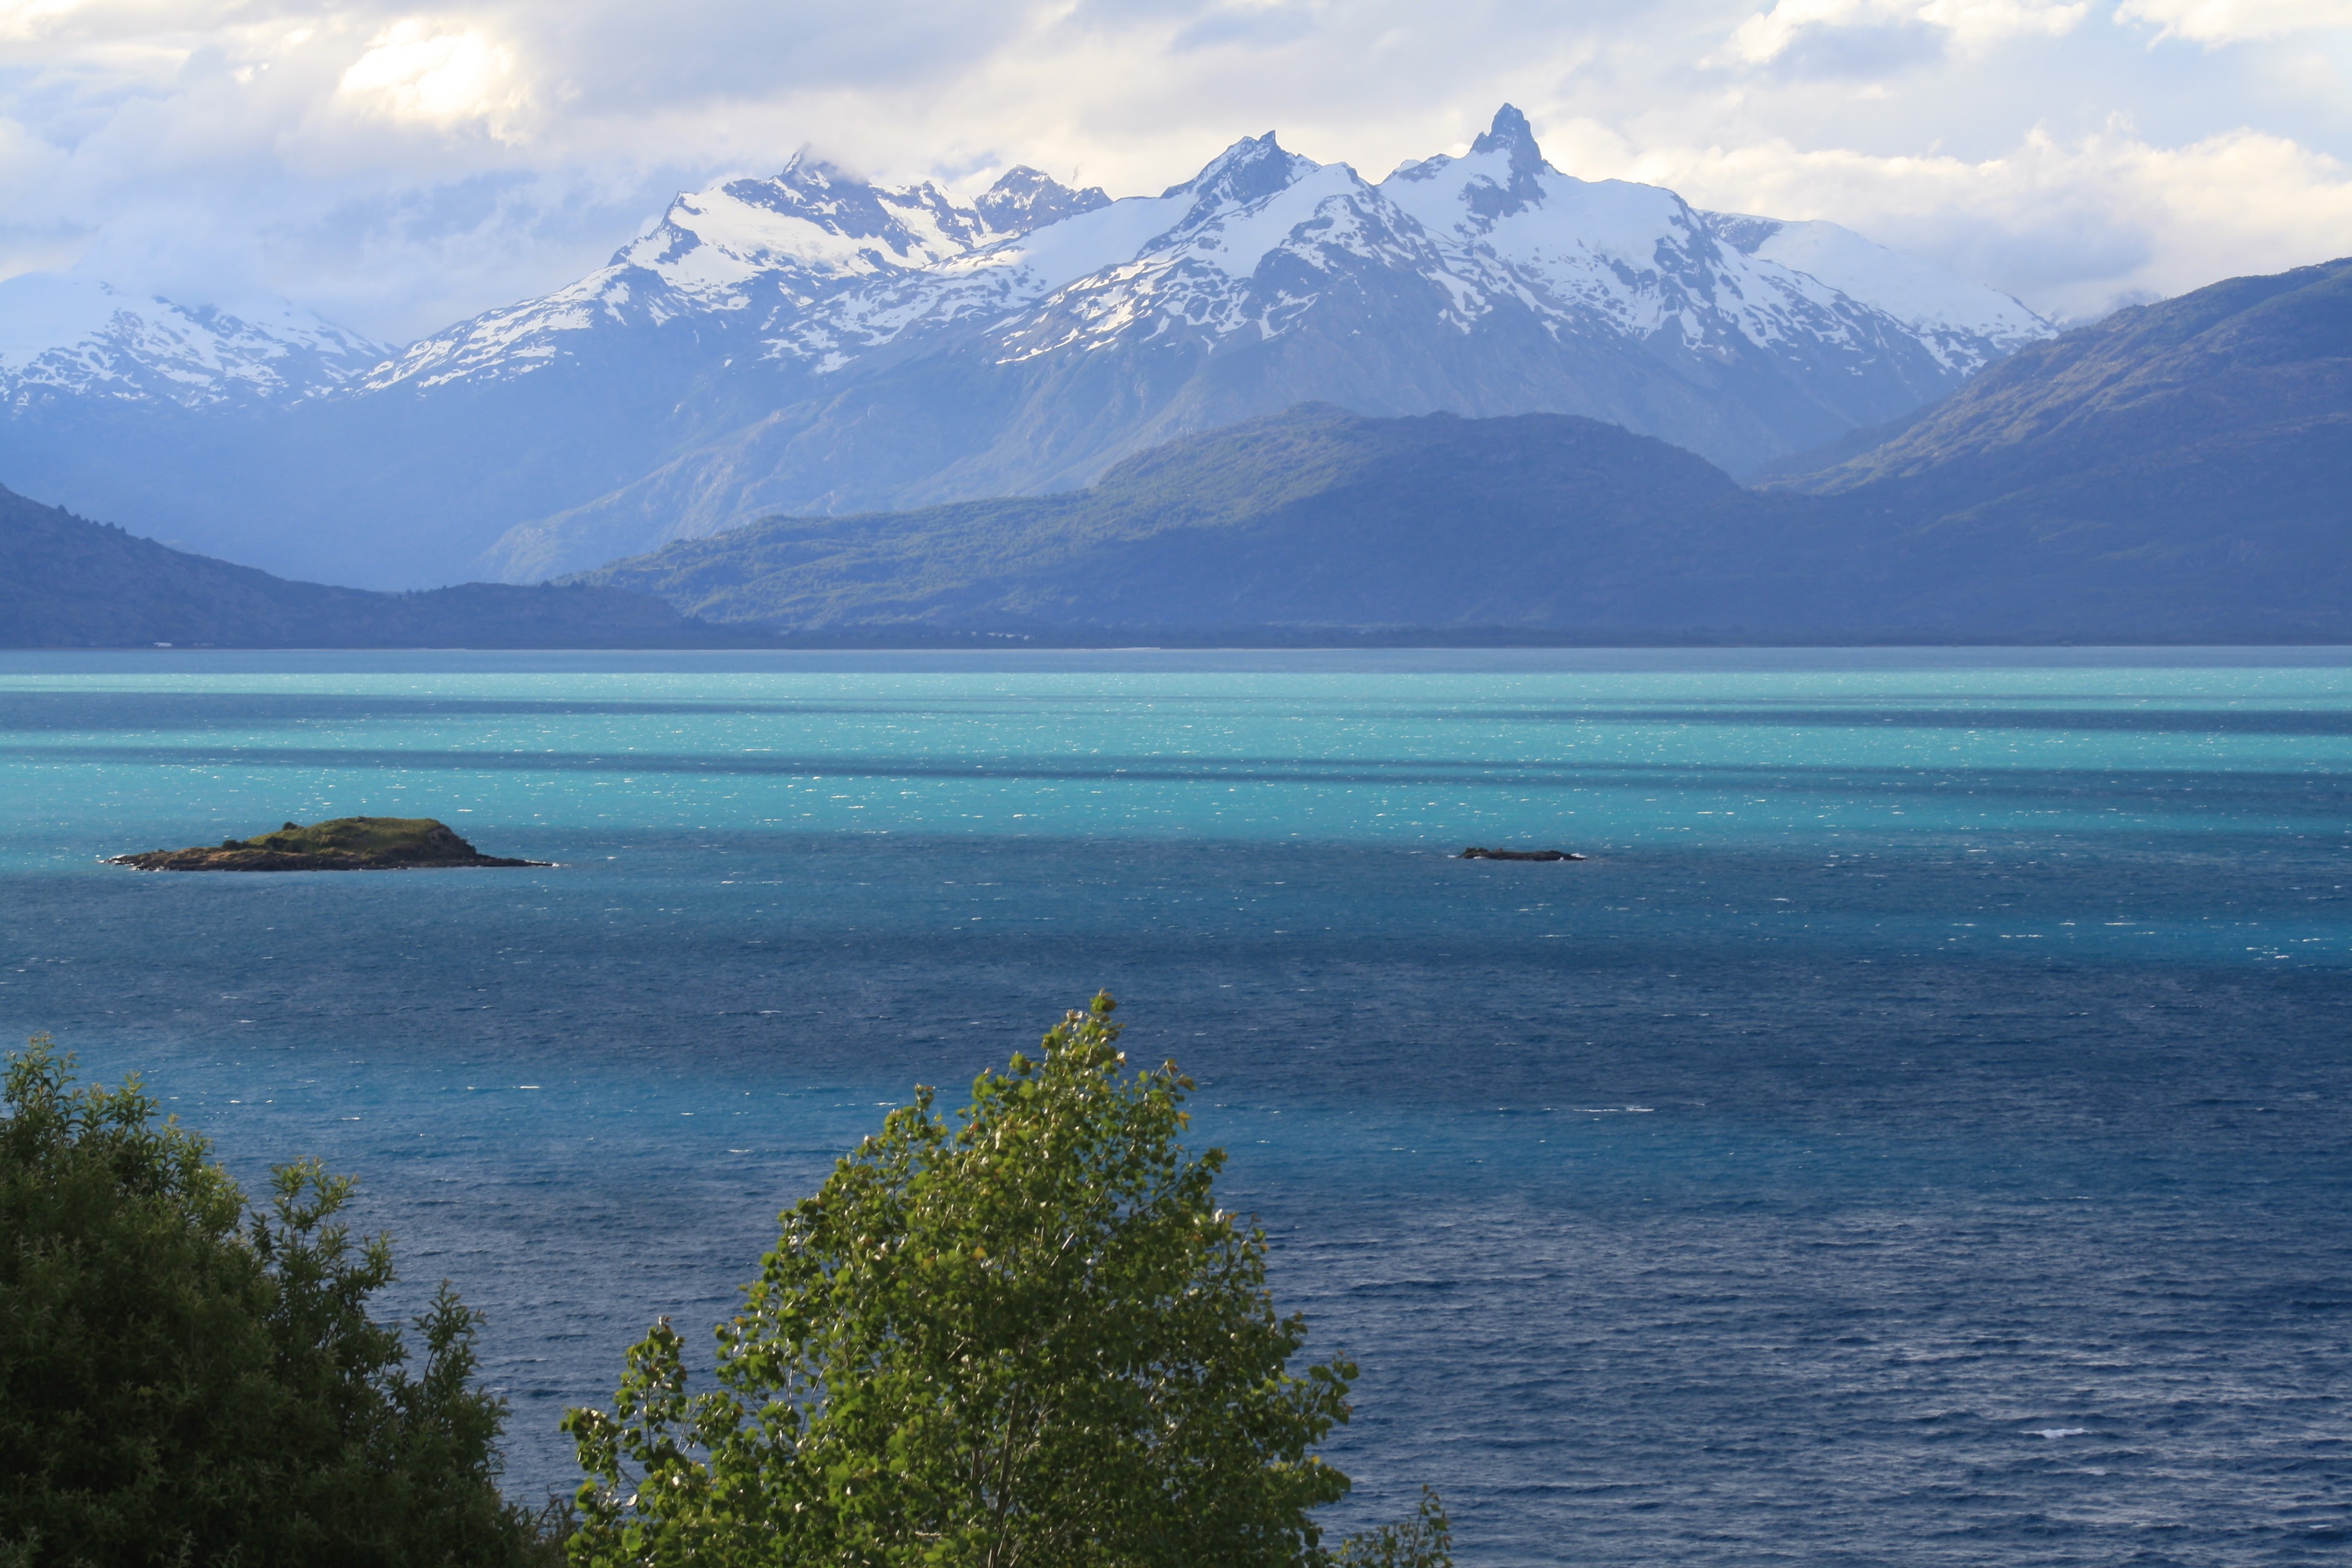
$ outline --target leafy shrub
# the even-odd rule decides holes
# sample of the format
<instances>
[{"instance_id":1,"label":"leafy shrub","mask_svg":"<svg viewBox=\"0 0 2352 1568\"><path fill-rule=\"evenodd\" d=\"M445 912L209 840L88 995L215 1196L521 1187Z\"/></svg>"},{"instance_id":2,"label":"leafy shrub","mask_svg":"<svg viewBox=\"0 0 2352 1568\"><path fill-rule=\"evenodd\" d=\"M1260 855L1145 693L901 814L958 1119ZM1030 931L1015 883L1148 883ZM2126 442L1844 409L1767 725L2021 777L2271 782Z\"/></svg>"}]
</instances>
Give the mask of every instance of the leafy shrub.
<instances>
[{"instance_id":1,"label":"leafy shrub","mask_svg":"<svg viewBox=\"0 0 2352 1568\"><path fill-rule=\"evenodd\" d=\"M502 1402L474 1386L478 1318L446 1284L416 1323L425 1359L414 1373L402 1332L369 1319L365 1303L395 1277L386 1238L355 1242L337 1216L353 1184L309 1160L277 1168L267 1209L253 1207L201 1137L165 1119L134 1077L118 1089L74 1086L71 1062L44 1036L7 1060L0 1134L0 1568L45 1564L395 1568L520 1563L540 1531L496 1489Z\"/></svg>"}]
</instances>

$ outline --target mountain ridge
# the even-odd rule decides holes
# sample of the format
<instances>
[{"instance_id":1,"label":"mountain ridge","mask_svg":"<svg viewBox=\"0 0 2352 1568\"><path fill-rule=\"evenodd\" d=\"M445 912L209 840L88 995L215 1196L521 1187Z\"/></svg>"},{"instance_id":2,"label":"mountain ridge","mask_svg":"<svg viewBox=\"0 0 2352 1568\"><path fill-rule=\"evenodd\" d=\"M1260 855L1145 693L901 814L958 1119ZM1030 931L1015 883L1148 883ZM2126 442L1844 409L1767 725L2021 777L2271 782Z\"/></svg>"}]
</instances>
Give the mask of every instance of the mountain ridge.
<instances>
[{"instance_id":1,"label":"mountain ridge","mask_svg":"<svg viewBox=\"0 0 2352 1568\"><path fill-rule=\"evenodd\" d=\"M1940 470L1964 470L1997 454L2032 465L2038 453L2074 466L2082 459L2065 445L2089 436L2111 447L2151 448L2181 437L2180 420L2193 423L2191 435L2257 428L2302 416L2335 422L2352 403L2352 258L2275 274L2231 279L2159 304L2131 307L2023 352L1867 450L1812 475L1785 477L1778 485L1825 494L1925 478Z\"/></svg>"},{"instance_id":2,"label":"mountain ridge","mask_svg":"<svg viewBox=\"0 0 2352 1568\"><path fill-rule=\"evenodd\" d=\"M1281 148L1272 132L1235 142L1189 182L918 271L876 277L841 293L770 344L771 357L839 385L688 450L621 491L510 531L483 558L494 574L522 581L592 563L635 542L696 537L772 510L846 511L1083 485L1129 450L1312 399L1385 416L1440 410L1488 415L1539 408L1606 418L1724 459L1846 427L1857 409L1907 408L2048 327L2013 301L1977 289L1990 326L1971 338L1904 335L1894 320L1760 254L1781 230L1801 229L1824 251L1823 226L1738 218L1746 247L1718 243L1707 216L1656 188L1570 179L1546 163L1524 116L1507 105L1466 156L1417 160L1374 185L1344 164L1320 165ZM1831 361L1775 357L1791 344ZM1911 303L1932 292L1904 274Z\"/></svg>"},{"instance_id":3,"label":"mountain ridge","mask_svg":"<svg viewBox=\"0 0 2352 1568\"><path fill-rule=\"evenodd\" d=\"M187 409L284 404L331 395L362 382L392 351L279 300L242 314L209 307L193 309L80 277L35 271L0 280L0 400L17 410L37 401L79 396L124 401L154 400Z\"/></svg>"},{"instance_id":4,"label":"mountain ridge","mask_svg":"<svg viewBox=\"0 0 2352 1568\"><path fill-rule=\"evenodd\" d=\"M720 624L756 624L797 629L1041 631L1070 626L1233 627L1307 624L1362 628L1403 625L1591 630L1543 617L1541 608L1622 574L1660 531L1700 520L1769 525L1805 510L1752 495L1692 454L1610 425L1569 416L1532 415L1469 421L1444 414L1381 420L1314 404L1170 444L1125 460L1087 491L944 504L912 513L777 520L613 564L566 581L651 592ZM1708 592L1737 630L1737 609L1759 584L1749 562L1728 574L1708 564L1671 574L1677 590ZM1487 586L1461 581L1464 564L1484 576L1497 547L1512 552L1517 568ZM1447 526L1473 514L1483 520L1471 556L1445 536ZM1434 617L1424 595L1433 579L1453 582L1457 599ZM1580 480L1567 506L1552 506L1564 474Z\"/></svg>"},{"instance_id":5,"label":"mountain ridge","mask_svg":"<svg viewBox=\"0 0 2352 1568\"><path fill-rule=\"evenodd\" d=\"M329 395L218 414L125 400L50 399L0 419L0 479L208 551L316 577L405 586L475 573L530 580L777 510L845 511L1087 484L1119 458L1185 433L1318 399L1372 413L1562 411L1613 419L1731 461L1798 447L1934 399L1978 365L2050 329L2015 302L1825 226L1702 213L1657 188L1572 179L1545 163L1524 116L1507 107L1466 154L1416 161L1379 182L1286 152L1270 133L1235 142L1191 181L1118 202L1016 168L968 205L924 185L887 192L804 156L776 175L686 194L586 279L420 340ZM1790 264L1801 239L1833 285ZM111 458L131 443L154 455L137 472Z\"/></svg>"},{"instance_id":6,"label":"mountain ridge","mask_svg":"<svg viewBox=\"0 0 2352 1568\"><path fill-rule=\"evenodd\" d=\"M970 207L961 207L929 181L897 191L870 185L803 152L771 179L740 178L675 197L664 214L615 252L604 268L549 294L486 311L413 343L368 379L364 390L380 393L411 383L422 391L457 380L524 376L574 350L570 334L591 331L599 317L657 331L679 322L754 332L775 329L781 315L805 308L843 284L880 272L929 265L997 239L1108 203L1100 188L1075 191L1024 165L1009 170Z\"/></svg>"},{"instance_id":7,"label":"mountain ridge","mask_svg":"<svg viewBox=\"0 0 2352 1568\"><path fill-rule=\"evenodd\" d=\"M534 587L478 584L394 594L289 581L245 566L190 554L0 489L0 647L738 647L745 640L701 624L646 595L598 587Z\"/></svg>"}]
</instances>

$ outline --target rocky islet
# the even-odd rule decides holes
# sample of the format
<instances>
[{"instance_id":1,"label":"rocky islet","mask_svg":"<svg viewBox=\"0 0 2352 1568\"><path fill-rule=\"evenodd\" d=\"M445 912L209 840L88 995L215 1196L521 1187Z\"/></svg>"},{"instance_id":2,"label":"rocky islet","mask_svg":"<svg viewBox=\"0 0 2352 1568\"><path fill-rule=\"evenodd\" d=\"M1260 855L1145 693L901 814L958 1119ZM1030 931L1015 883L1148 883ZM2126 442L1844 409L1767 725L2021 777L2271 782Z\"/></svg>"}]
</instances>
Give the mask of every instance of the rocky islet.
<instances>
[{"instance_id":1,"label":"rocky islet","mask_svg":"<svg viewBox=\"0 0 2352 1568\"><path fill-rule=\"evenodd\" d=\"M439 820L357 816L329 820L306 826L289 822L277 831L245 839L226 838L219 846L142 852L111 858L110 863L147 870L194 871L389 870L455 867L501 868L541 867L551 863L485 855Z\"/></svg>"}]
</instances>

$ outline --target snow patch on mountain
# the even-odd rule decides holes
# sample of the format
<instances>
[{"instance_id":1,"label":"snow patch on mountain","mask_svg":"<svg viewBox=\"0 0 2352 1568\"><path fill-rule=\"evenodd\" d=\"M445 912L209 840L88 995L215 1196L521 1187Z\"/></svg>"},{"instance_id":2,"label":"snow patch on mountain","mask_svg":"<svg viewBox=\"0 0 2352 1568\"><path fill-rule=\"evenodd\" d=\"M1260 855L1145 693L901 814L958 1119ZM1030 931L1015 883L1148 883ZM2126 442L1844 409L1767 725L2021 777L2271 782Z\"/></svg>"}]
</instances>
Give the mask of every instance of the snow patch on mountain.
<instances>
[{"instance_id":1,"label":"snow patch on mountain","mask_svg":"<svg viewBox=\"0 0 2352 1568\"><path fill-rule=\"evenodd\" d=\"M1359 175L1345 163L1319 167L1303 159L1292 159L1282 172L1290 177L1276 190L1254 202L1231 201L1189 226L1172 252L1202 258L1234 279L1254 277L1268 254L1293 249L1301 243L1347 242L1347 237L1323 232L1325 225L1344 220L1339 215L1351 205L1348 199L1367 189Z\"/></svg>"},{"instance_id":2,"label":"snow patch on mountain","mask_svg":"<svg viewBox=\"0 0 2352 1568\"><path fill-rule=\"evenodd\" d=\"M821 372L843 369L865 352L969 324L998 334L1005 363L1029 359L1082 342L1106 342L1141 324L1157 321L1156 333L1182 328L1222 336L1250 328L1265 336L1281 330L1276 317L1305 303L1295 298L1273 301L1271 310L1250 308L1247 286L1275 256L1295 256L1314 263L1328 246L1372 258L1392 250L1391 222L1371 188L1347 164L1321 165L1281 148L1271 132L1234 143L1194 178L1155 197L1129 198L919 272L846 289L771 342L772 355L811 362ZM1437 260L1424 242L1405 264L1431 268Z\"/></svg>"},{"instance_id":3,"label":"snow patch on mountain","mask_svg":"<svg viewBox=\"0 0 2352 1568\"><path fill-rule=\"evenodd\" d=\"M1278 333L1313 302L1296 282L1260 298L1255 281L1266 268L1329 276L1357 266L1388 268L1442 295L1444 315L1463 333L1506 303L1530 311L1555 338L1672 339L1686 351L1720 358L1754 349L1813 361L1824 353L1858 363L1902 339L1960 376L2053 330L2017 301L1832 226L1699 212L1664 188L1566 175L1545 160L1524 114L1506 104L1466 154L1411 162L1374 185L1342 163L1325 166L1281 148L1272 132L1243 139L1161 195L1116 200L1016 167L968 207L929 183L887 190L803 153L772 178L736 180L682 195L598 272L542 298L491 311L413 346L369 379L370 389L527 375L583 351L599 331L684 329L698 335L698 360L761 356L826 376L850 371L884 348L897 355L967 333L993 335L1003 362L1148 335Z\"/></svg>"},{"instance_id":4,"label":"snow patch on mountain","mask_svg":"<svg viewBox=\"0 0 2352 1568\"><path fill-rule=\"evenodd\" d=\"M919 330L939 330L972 318L996 319L1026 307L1066 283L1132 259L1195 205L1187 195L1113 201L1024 235L985 247L918 274L878 280L832 301L828 309L803 318L769 343L769 353L809 361L820 373L843 368L862 353Z\"/></svg>"}]
</instances>

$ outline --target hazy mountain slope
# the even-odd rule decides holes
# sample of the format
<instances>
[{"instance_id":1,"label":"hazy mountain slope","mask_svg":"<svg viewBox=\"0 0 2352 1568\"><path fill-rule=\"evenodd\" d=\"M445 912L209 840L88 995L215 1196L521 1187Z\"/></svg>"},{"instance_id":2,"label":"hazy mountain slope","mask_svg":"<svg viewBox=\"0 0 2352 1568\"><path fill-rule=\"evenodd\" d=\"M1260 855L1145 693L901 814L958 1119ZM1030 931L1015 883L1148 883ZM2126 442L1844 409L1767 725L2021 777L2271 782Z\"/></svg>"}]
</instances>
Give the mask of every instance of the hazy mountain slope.
<instances>
[{"instance_id":1,"label":"hazy mountain slope","mask_svg":"<svg viewBox=\"0 0 2352 1568\"><path fill-rule=\"evenodd\" d=\"M2078 475L2119 463L2169 460L2185 444L2213 456L2214 442L2258 431L2331 430L2352 405L2352 258L2272 276L2232 279L2158 305L2133 308L2018 353L1871 450L1819 473L1780 482L1783 487L1828 494L1897 481L1918 481L1923 494L1981 500L2012 492L2045 475Z\"/></svg>"},{"instance_id":2,"label":"hazy mountain slope","mask_svg":"<svg viewBox=\"0 0 2352 1568\"><path fill-rule=\"evenodd\" d=\"M655 593L712 620L803 626L1067 627L1424 626L1647 632L1668 600L1678 627L1724 632L1785 627L1804 620L1801 565L1814 507L1754 496L1690 453L1602 423L1565 416L1366 419L1329 406L1308 405L1150 451L1118 466L1087 492L940 506L909 513L772 521L613 564L573 580Z\"/></svg>"},{"instance_id":3,"label":"hazy mountain slope","mask_svg":"<svg viewBox=\"0 0 2352 1568\"><path fill-rule=\"evenodd\" d=\"M176 551L0 489L0 647L143 647L154 644L236 647L679 647L724 642L724 637L645 595L600 588L530 587L478 584L406 594L384 594L286 581L252 569Z\"/></svg>"},{"instance_id":4,"label":"hazy mountain slope","mask_svg":"<svg viewBox=\"0 0 2352 1568\"><path fill-rule=\"evenodd\" d=\"M393 352L280 301L243 315L184 307L77 278L26 273L0 282L0 479L34 493L66 495L94 513L137 518L159 531L218 512L234 519L220 543L256 542L254 523L314 485L331 489L341 469L316 442L289 443L280 433L314 425L310 416L387 360ZM304 518L303 531L319 533L314 515Z\"/></svg>"},{"instance_id":5,"label":"hazy mountain slope","mask_svg":"<svg viewBox=\"0 0 2352 1568\"><path fill-rule=\"evenodd\" d=\"M1802 274L1842 292L1908 329L1928 352L1948 366L1967 373L2052 333L2049 325L2021 303L1961 279L1940 266L1889 250L1843 226L1822 220L1787 221L1745 215L1710 213L1702 215L1714 236L1740 253Z\"/></svg>"},{"instance_id":6,"label":"hazy mountain slope","mask_svg":"<svg viewBox=\"0 0 2352 1568\"><path fill-rule=\"evenodd\" d=\"M2139 491L2107 530L2024 528L1995 510L1941 515L1907 510L1882 486L1827 496L1750 492L1688 452L1573 416L1366 419L1327 406L1308 406L1171 444L1121 463L1087 491L847 517L776 519L611 564L573 581L640 589L712 620L803 628L1234 633L1252 629L1423 627L1442 634L1503 628L1588 640L2330 640L2352 634L2352 529L2338 511L2273 527L2253 551L2231 527L2179 525L2158 493ZM2310 477L2276 446L2229 447L2230 461L2274 465L2271 484L2296 491ZM2167 473L2195 508L2200 482L2187 461Z\"/></svg>"},{"instance_id":7,"label":"hazy mountain slope","mask_svg":"<svg viewBox=\"0 0 2352 1568\"><path fill-rule=\"evenodd\" d=\"M2345 625L2352 590L2352 259L2273 276L2232 279L2162 304L2134 309L2018 353L1874 448L1822 472L1777 484L1837 500L1899 544L1913 570L1951 572L1974 587L1948 595L1938 614L1947 625L1993 613L2055 624L2164 612L2169 625L2229 636L2264 626L2274 636ZM1989 570L1989 563L2031 562L2032 569Z\"/></svg>"},{"instance_id":8,"label":"hazy mountain slope","mask_svg":"<svg viewBox=\"0 0 2352 1568\"><path fill-rule=\"evenodd\" d=\"M420 586L469 576L465 564L517 514L546 505L551 497L591 497L661 461L677 431L678 391L654 375L610 374L584 355L530 382L452 384L428 398L321 399L281 410L194 410L138 404L58 401L0 421L0 479L23 492L71 497L77 510L129 520L178 549L261 562L281 574L377 586ZM698 373L689 363L676 368L679 380Z\"/></svg>"},{"instance_id":9,"label":"hazy mountain slope","mask_svg":"<svg viewBox=\"0 0 2352 1568\"><path fill-rule=\"evenodd\" d=\"M975 495L1031 492L1085 483L1119 458L1177 436L1322 399L1368 414L1567 412L1609 420L1738 466L1807 447L1932 401L1976 368L2050 331L2022 305L1829 226L1702 214L1658 188L1572 179L1546 163L1523 117L1507 106L1467 156L1410 163L1378 184L1284 151L1270 134L1238 142L1188 183L1153 198L1129 198L925 268L872 278L813 307L768 344L780 373L802 372L810 395L681 456L614 494L513 531L486 560L500 575L527 579L652 542L708 533L771 511L837 512ZM1835 286L1772 257L1776 250L1813 259L1843 280Z\"/></svg>"}]
</instances>

